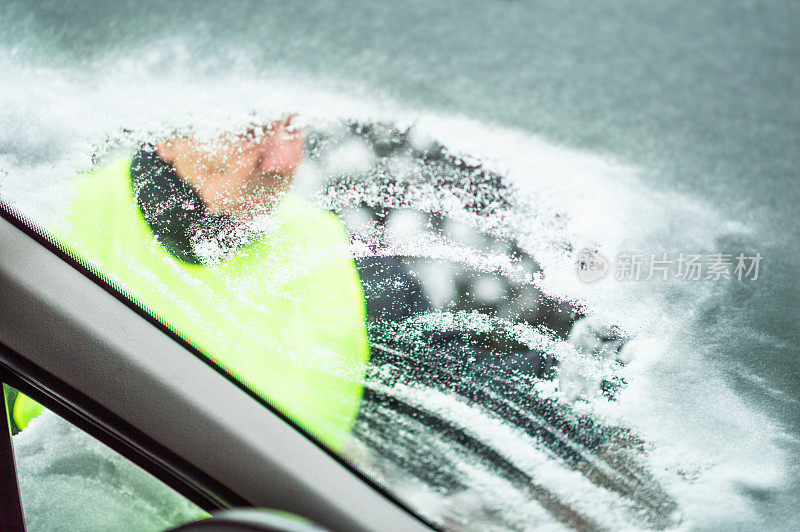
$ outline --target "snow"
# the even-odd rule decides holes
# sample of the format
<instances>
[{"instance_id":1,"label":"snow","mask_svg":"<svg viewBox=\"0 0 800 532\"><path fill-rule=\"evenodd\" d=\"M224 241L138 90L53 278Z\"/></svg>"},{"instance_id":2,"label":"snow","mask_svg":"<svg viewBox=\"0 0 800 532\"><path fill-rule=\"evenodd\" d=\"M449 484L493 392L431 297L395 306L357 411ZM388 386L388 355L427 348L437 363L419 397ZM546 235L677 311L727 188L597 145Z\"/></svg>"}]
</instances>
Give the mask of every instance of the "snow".
<instances>
[{"instance_id":1,"label":"snow","mask_svg":"<svg viewBox=\"0 0 800 532\"><path fill-rule=\"evenodd\" d=\"M32 420L28 427L13 437L14 450L26 523L28 531L66 530L107 531L126 529L140 531L159 531L207 516L205 512L154 477L125 458L48 410Z\"/></svg>"}]
</instances>

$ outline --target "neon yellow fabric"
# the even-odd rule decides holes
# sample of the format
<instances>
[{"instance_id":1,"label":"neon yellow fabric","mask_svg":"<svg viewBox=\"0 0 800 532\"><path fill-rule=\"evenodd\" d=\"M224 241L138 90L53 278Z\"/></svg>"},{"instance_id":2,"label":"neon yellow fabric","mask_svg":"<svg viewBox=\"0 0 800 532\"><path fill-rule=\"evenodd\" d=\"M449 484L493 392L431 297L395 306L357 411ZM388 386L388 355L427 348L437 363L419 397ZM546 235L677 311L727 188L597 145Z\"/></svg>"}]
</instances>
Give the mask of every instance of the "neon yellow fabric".
<instances>
[{"instance_id":1,"label":"neon yellow fabric","mask_svg":"<svg viewBox=\"0 0 800 532\"><path fill-rule=\"evenodd\" d=\"M71 254L86 263L231 374L333 450L338 450L355 419L363 392L361 382L369 354L363 293L354 262L349 254L347 234L337 218L290 195L275 210L270 231L217 266L191 265L176 260L157 243L133 198L129 178L130 160L120 160L103 170L78 178L68 220L56 234Z\"/></svg>"},{"instance_id":2,"label":"neon yellow fabric","mask_svg":"<svg viewBox=\"0 0 800 532\"><path fill-rule=\"evenodd\" d=\"M43 406L22 393L18 393L14 400L12 415L14 422L19 430L25 429L32 419L40 415L44 408Z\"/></svg>"}]
</instances>

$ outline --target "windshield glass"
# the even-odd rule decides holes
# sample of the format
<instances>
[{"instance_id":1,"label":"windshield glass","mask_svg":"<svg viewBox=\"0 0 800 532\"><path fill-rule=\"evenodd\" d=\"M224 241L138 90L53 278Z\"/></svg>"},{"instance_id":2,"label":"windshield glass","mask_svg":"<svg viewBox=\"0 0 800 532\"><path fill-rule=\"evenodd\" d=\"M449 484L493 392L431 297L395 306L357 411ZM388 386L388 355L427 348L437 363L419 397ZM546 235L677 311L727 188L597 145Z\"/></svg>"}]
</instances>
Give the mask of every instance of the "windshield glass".
<instances>
[{"instance_id":1,"label":"windshield glass","mask_svg":"<svg viewBox=\"0 0 800 532\"><path fill-rule=\"evenodd\" d=\"M533 5L526 2L439 3L432 5L235 4L221 10L212 3L31 5L11 2L2 7L0 199L54 238L57 244L163 323L209 360L433 525L444 529L789 527L797 518L797 348L796 183L800 137L797 6L787 3L682 5Z\"/></svg>"}]
</instances>

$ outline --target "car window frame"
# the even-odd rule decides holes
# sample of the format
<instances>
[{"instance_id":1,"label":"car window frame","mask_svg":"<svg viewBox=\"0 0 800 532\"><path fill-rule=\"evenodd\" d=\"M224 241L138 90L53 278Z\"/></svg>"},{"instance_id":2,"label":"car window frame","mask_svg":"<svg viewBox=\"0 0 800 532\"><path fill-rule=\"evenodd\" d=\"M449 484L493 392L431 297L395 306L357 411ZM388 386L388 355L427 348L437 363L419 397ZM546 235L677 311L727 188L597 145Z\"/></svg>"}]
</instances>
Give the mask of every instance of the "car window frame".
<instances>
[{"instance_id":1,"label":"car window frame","mask_svg":"<svg viewBox=\"0 0 800 532\"><path fill-rule=\"evenodd\" d=\"M290 511L335 529L370 530L424 530L431 525L339 456L326 449L275 408L224 371L202 353L81 262L63 251L50 236L0 199L0 246L13 252L0 254L0 292L8 297L0 297L0 366L6 381L147 470L207 511L233 506L254 505ZM105 385L103 380L119 379L129 387L143 386L163 400L164 413L152 407L144 409L153 417L181 424L184 432L192 421L173 417L184 415L212 431L219 447L234 451L240 460L261 458L250 466L269 472L264 478L248 478L213 463L213 450L198 451L196 446L183 446L154 419L147 419L121 396L128 389ZM260 412L249 427L219 421L223 408L209 403L198 390L187 389L186 376L182 376L182 390L169 389L176 368L154 369L142 352L145 345L173 364L191 366L191 376L204 378L203 385L226 391L224 396L241 411ZM89 350L90 371L77 371L68 360L82 349ZM269 425L270 445L257 441ZM49 325L44 329L34 327L43 320ZM234 469L243 470L242 464L228 464ZM95 318L108 326L92 325ZM194 411L204 402L205 411ZM113 371L102 365L118 365Z\"/></svg>"}]
</instances>

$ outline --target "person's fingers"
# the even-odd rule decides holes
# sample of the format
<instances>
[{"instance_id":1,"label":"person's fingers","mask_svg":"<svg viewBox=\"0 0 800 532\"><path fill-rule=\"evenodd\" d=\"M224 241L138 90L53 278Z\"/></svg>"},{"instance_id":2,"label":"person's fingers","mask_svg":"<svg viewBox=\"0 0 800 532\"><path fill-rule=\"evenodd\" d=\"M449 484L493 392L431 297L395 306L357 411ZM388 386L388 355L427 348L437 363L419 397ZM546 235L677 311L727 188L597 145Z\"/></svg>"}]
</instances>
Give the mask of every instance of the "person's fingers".
<instances>
[{"instance_id":1,"label":"person's fingers","mask_svg":"<svg viewBox=\"0 0 800 532\"><path fill-rule=\"evenodd\" d=\"M285 118L283 122L285 128L290 128L292 124L291 124L293 120L297 115L297 113L289 113Z\"/></svg>"},{"instance_id":2,"label":"person's fingers","mask_svg":"<svg viewBox=\"0 0 800 532\"><path fill-rule=\"evenodd\" d=\"M252 147L253 152L258 153L260 171L264 173L277 174L284 177L292 174L302 159L305 139L302 130L289 130L290 124L295 115L291 114L286 117L273 123L256 142Z\"/></svg>"},{"instance_id":3,"label":"person's fingers","mask_svg":"<svg viewBox=\"0 0 800 532\"><path fill-rule=\"evenodd\" d=\"M261 166L262 172L269 173L275 173L284 177L292 174L302 161L304 145L304 136L299 132L292 132L291 134L281 135L281 138L275 138L273 143L262 153Z\"/></svg>"}]
</instances>

